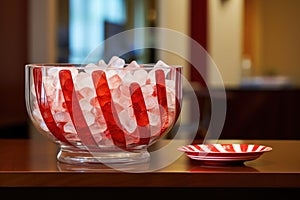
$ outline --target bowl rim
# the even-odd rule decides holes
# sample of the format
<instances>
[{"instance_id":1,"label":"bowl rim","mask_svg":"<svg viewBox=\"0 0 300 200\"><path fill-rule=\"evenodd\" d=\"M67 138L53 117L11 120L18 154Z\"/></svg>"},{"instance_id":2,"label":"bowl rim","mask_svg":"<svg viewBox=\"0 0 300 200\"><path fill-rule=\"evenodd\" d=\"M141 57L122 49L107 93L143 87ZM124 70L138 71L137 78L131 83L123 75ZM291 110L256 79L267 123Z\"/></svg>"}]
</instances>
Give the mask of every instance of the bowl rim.
<instances>
[{"instance_id":1,"label":"bowl rim","mask_svg":"<svg viewBox=\"0 0 300 200\"><path fill-rule=\"evenodd\" d=\"M127 67L129 64L130 63L125 63L124 67L120 68L116 67L109 67L111 66L105 67L101 67L94 63L85 63L87 64L81 63L82 64L78 63L29 63L24 65L27 68L51 68L55 67L56 68L70 68L74 67L80 69L85 69L86 66L89 65L93 64L95 66L90 66L87 68L92 69L107 69L120 70L127 69ZM156 64L157 63L146 63L140 64L138 63L139 66L141 66L141 68L137 68L137 67L130 69L153 69ZM162 69L171 69L169 68L181 69L184 67L180 65L170 65L170 64L166 66L160 66L155 68Z\"/></svg>"}]
</instances>

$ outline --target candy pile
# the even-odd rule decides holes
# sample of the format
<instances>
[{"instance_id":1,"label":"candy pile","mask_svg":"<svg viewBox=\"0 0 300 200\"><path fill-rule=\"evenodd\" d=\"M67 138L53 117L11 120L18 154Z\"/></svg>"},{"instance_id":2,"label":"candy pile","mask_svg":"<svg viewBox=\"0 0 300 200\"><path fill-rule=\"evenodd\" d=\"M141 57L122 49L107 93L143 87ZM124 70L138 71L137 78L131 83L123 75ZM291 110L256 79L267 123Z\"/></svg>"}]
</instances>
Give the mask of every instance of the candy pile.
<instances>
[{"instance_id":1,"label":"candy pile","mask_svg":"<svg viewBox=\"0 0 300 200\"><path fill-rule=\"evenodd\" d=\"M129 64L125 64L124 60L115 56L107 64L102 60L97 64L88 64L83 67L70 66L38 68L34 69L32 86L31 91L35 99L33 111L33 117L38 124L44 131L52 133L57 140L75 145L80 144L101 147L118 146L124 148L133 148L139 145L146 145L152 143L163 134L174 124L179 111L178 106L179 102L176 89L176 79L178 71L173 67L159 61L152 66L140 65L134 60Z\"/></svg>"}]
</instances>

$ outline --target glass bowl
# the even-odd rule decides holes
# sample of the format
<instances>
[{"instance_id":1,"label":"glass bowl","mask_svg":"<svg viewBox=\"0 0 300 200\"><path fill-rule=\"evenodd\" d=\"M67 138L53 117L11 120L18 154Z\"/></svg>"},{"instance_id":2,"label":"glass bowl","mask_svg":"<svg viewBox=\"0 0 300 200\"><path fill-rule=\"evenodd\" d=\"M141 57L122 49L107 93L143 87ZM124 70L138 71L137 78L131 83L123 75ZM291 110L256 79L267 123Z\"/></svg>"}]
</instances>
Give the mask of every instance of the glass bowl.
<instances>
[{"instance_id":1,"label":"glass bowl","mask_svg":"<svg viewBox=\"0 0 300 200\"><path fill-rule=\"evenodd\" d=\"M151 64L139 64L133 62L122 67L105 67L94 64L26 64L25 69L25 93L26 107L30 118L37 130L55 142L60 147L56 158L60 162L70 164L124 164L145 162L149 160L150 155L147 148L160 139L173 127L177 120L180 112L182 96L182 87L181 66L169 66L161 63Z\"/></svg>"}]
</instances>

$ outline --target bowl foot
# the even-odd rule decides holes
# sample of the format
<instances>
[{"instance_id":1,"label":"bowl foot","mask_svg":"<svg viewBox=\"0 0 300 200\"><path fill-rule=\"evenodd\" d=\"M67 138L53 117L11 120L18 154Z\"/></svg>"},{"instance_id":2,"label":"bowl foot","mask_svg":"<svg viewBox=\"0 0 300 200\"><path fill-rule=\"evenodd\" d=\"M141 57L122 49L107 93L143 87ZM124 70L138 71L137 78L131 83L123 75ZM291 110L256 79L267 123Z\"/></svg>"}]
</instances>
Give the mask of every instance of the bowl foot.
<instances>
[{"instance_id":1,"label":"bowl foot","mask_svg":"<svg viewBox=\"0 0 300 200\"><path fill-rule=\"evenodd\" d=\"M146 149L142 149L138 151L130 152L132 151L98 151L84 150L80 150L68 147L61 147L57 155L57 160L62 163L78 165L96 165L98 164L112 166L112 167L116 166L120 166L136 164L149 162L150 158L150 153Z\"/></svg>"}]
</instances>

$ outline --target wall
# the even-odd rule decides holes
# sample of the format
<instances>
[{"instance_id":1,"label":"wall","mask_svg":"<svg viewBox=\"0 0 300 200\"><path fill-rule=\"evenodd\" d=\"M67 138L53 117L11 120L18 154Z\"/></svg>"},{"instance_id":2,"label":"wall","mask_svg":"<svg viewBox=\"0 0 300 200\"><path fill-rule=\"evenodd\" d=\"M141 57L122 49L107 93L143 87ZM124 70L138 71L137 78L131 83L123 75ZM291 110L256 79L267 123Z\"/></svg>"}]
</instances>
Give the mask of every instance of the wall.
<instances>
[{"instance_id":1,"label":"wall","mask_svg":"<svg viewBox=\"0 0 300 200\"><path fill-rule=\"evenodd\" d=\"M253 65L253 75L266 75L272 73L289 77L295 85L300 85L300 59L299 55L300 49L300 25L298 21L300 14L299 10L300 6L300 1L294 0L288 0L284 1L278 0L245 0L246 4L245 10L249 13L246 15L247 19L246 23L248 26L245 40L251 41L252 45L246 45L244 51L251 57Z\"/></svg>"},{"instance_id":2,"label":"wall","mask_svg":"<svg viewBox=\"0 0 300 200\"><path fill-rule=\"evenodd\" d=\"M55 62L56 60L57 47L56 32L56 4L57 4L56 0L42 0L44 1L36 0L29 0L29 38L28 36L29 44L29 61L37 63L38 62L44 63L49 62Z\"/></svg>"},{"instance_id":3,"label":"wall","mask_svg":"<svg viewBox=\"0 0 300 200\"><path fill-rule=\"evenodd\" d=\"M240 76L241 72L240 68L242 51L242 41L243 33L242 35L243 21L243 1L239 0L208 0L208 52L218 68L222 78L225 86L238 86L240 82ZM210 68L209 66L208 73L209 84L213 86L219 86L217 79L218 74L214 73L211 66Z\"/></svg>"},{"instance_id":4,"label":"wall","mask_svg":"<svg viewBox=\"0 0 300 200\"><path fill-rule=\"evenodd\" d=\"M157 18L158 16L157 22L157 26L163 28L171 29L179 32L188 36L189 34L189 7L190 3L189 1L175 0L157 0ZM188 78L190 71L188 62L184 58L189 58L189 46L187 41L183 41L182 46L181 44L182 51L186 55L177 55L164 51L159 51L158 57L162 60L169 64L174 64L183 66L184 75ZM157 39L161 42L170 43L175 43L171 39L167 37ZM182 57L179 56L184 56Z\"/></svg>"}]
</instances>

